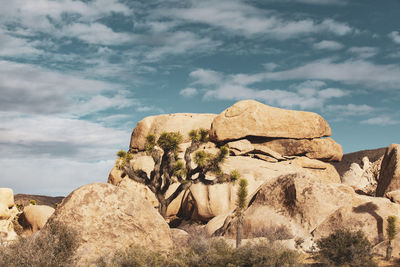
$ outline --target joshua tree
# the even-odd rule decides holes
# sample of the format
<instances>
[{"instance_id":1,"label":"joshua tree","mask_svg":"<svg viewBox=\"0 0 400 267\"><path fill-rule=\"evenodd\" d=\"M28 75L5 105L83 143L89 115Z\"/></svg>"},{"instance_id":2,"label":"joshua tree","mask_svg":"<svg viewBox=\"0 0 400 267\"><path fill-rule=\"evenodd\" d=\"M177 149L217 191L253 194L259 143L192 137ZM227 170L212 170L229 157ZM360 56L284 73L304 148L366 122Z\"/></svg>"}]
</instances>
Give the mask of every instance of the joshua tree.
<instances>
[{"instance_id":1,"label":"joshua tree","mask_svg":"<svg viewBox=\"0 0 400 267\"><path fill-rule=\"evenodd\" d=\"M389 260L390 260L392 252L392 242L394 239L397 232L396 227L396 217L394 216L389 216L387 219L388 224L387 229L386 229L389 241L388 242L388 246L386 252L386 259Z\"/></svg>"},{"instance_id":2,"label":"joshua tree","mask_svg":"<svg viewBox=\"0 0 400 267\"><path fill-rule=\"evenodd\" d=\"M247 189L248 183L249 182L245 179L240 179L239 185L239 189L237 193L237 204L236 202L237 208L236 210L237 222L236 245L236 249L240 246L242 238L242 228L244 216L244 211L246 207L247 201L246 201L248 193ZM239 176L239 172L234 174L238 177Z\"/></svg>"},{"instance_id":3,"label":"joshua tree","mask_svg":"<svg viewBox=\"0 0 400 267\"><path fill-rule=\"evenodd\" d=\"M147 141L145 147L148 154L151 155L154 161L154 167L149 176L145 171L138 169L134 169L130 166L129 161L130 154L123 151L118 152L117 166L122 161L121 169L131 179L135 181L146 185L155 195L159 203L159 212L165 219L167 208L170 203L183 191L189 188L192 184L201 183L208 185L219 183L229 182L237 179L237 172L233 172L231 175L225 174L221 171L220 165L225 159L229 152L227 146L222 146L215 155L199 149L200 145L208 141L208 131L204 129L190 131L189 136L191 140L191 145L184 151L184 160L180 159L178 155L179 147L183 139L181 134L176 132L164 132L157 138L151 134L147 136ZM166 195L167 191L174 182L180 183L176 190L168 197ZM212 173L216 175L216 179L206 179L206 173ZM193 169L192 165L192 155L194 152L194 161L197 166Z\"/></svg>"}]
</instances>

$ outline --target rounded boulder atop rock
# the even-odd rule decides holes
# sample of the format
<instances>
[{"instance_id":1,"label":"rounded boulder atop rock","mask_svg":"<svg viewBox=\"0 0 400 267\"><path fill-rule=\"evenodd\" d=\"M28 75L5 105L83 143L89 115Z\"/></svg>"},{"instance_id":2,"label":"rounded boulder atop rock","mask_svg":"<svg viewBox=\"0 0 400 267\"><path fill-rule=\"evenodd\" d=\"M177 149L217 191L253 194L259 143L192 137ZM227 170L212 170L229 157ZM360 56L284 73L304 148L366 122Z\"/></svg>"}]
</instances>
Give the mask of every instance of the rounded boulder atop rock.
<instances>
[{"instance_id":1,"label":"rounded boulder atop rock","mask_svg":"<svg viewBox=\"0 0 400 267\"><path fill-rule=\"evenodd\" d=\"M214 114L201 114L181 113L176 114L167 114L155 116L150 116L145 118L138 123L133 132L131 138L130 149L137 150L141 151L145 149L146 137L150 134L159 135L163 132L178 132L182 134L183 138L183 142L188 142L190 139L188 133L193 129L200 129L198 128L210 129L212 121L218 115Z\"/></svg>"},{"instance_id":2,"label":"rounded boulder atop rock","mask_svg":"<svg viewBox=\"0 0 400 267\"><path fill-rule=\"evenodd\" d=\"M210 134L211 140L219 142L244 138L248 136L252 136L272 138L291 138L300 139L325 137L331 135L331 129L328 123L318 114L310 112L289 110L272 107L253 100L245 100L239 102L228 108L215 118L212 123Z\"/></svg>"}]
</instances>

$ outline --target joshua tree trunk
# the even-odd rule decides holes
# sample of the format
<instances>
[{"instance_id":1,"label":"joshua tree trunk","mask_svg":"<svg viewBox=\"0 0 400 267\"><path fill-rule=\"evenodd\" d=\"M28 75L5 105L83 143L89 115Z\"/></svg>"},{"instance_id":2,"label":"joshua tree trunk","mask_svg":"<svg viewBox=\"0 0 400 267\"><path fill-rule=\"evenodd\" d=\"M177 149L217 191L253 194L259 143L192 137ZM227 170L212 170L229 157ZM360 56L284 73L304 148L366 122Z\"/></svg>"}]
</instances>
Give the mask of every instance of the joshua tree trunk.
<instances>
[{"instance_id":1,"label":"joshua tree trunk","mask_svg":"<svg viewBox=\"0 0 400 267\"><path fill-rule=\"evenodd\" d=\"M159 212L164 219L166 218L167 211L168 205L167 201L162 194L156 194L157 199L159 203L159 208L158 206Z\"/></svg>"},{"instance_id":2,"label":"joshua tree trunk","mask_svg":"<svg viewBox=\"0 0 400 267\"><path fill-rule=\"evenodd\" d=\"M242 229L243 221L243 217L244 216L240 215L237 222L237 227L236 231L237 229L236 236L236 248L239 248L241 244L242 238Z\"/></svg>"},{"instance_id":3,"label":"joshua tree trunk","mask_svg":"<svg viewBox=\"0 0 400 267\"><path fill-rule=\"evenodd\" d=\"M386 251L386 260L390 260L392 255L392 247L391 242L390 240Z\"/></svg>"}]
</instances>

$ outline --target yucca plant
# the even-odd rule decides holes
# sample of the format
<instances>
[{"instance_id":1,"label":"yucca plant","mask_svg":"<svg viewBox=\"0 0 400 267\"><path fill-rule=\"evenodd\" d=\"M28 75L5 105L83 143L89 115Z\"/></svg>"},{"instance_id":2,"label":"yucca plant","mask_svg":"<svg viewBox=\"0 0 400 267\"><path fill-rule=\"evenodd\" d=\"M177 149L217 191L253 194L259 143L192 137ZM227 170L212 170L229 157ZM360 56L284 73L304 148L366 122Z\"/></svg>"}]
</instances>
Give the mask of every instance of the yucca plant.
<instances>
[{"instance_id":1,"label":"yucca plant","mask_svg":"<svg viewBox=\"0 0 400 267\"><path fill-rule=\"evenodd\" d=\"M183 139L182 135L178 132L164 132L157 138L154 134L147 135L145 147L147 153L154 159L154 167L149 176L144 170L138 169L133 169L125 158L128 153L124 151L118 152L117 167L120 167L129 178L135 181L146 185L155 195L159 203L159 212L165 219L167 208L172 201L178 197L180 193L187 189L194 183L202 183L208 185L233 181L237 179L237 175L229 175L222 172L220 166L223 163L229 152L228 148L225 146L220 147L218 153L214 154L202 150L198 150L202 144L208 142L208 130L202 129L189 131L189 136L191 140L190 146L185 150L183 160L179 157L178 152ZM166 194L170 186L174 181L180 184L175 191L167 197ZM207 173L213 173L216 177L214 180L206 179ZM192 168L192 156L197 167Z\"/></svg>"}]
</instances>

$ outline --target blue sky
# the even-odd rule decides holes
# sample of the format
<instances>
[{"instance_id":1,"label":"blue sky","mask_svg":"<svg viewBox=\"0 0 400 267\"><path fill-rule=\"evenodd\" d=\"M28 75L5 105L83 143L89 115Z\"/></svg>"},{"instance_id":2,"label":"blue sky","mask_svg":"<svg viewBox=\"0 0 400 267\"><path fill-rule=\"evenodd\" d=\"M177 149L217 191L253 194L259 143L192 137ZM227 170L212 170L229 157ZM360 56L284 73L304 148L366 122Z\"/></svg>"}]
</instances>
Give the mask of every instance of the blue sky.
<instances>
[{"instance_id":1,"label":"blue sky","mask_svg":"<svg viewBox=\"0 0 400 267\"><path fill-rule=\"evenodd\" d=\"M130 133L138 121L147 116L163 113L191 112L200 113L218 113L239 100L252 98L272 106L317 112L326 118L332 128L334 139L343 146L345 152L381 147L400 142L400 20L398 16L400 2L395 0L376 1L368 0L270 0L138 1L98 0L87 1L59 0L0 0L0 186L13 188L16 193L30 193L54 195L65 195L78 186L95 181L105 181L114 162L116 151L129 145Z\"/></svg>"}]
</instances>

